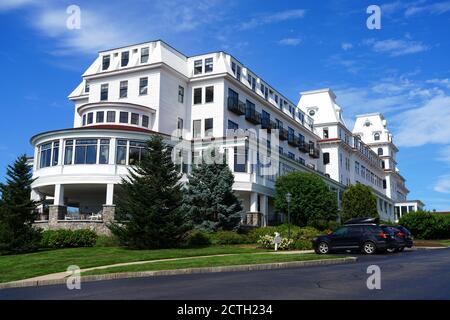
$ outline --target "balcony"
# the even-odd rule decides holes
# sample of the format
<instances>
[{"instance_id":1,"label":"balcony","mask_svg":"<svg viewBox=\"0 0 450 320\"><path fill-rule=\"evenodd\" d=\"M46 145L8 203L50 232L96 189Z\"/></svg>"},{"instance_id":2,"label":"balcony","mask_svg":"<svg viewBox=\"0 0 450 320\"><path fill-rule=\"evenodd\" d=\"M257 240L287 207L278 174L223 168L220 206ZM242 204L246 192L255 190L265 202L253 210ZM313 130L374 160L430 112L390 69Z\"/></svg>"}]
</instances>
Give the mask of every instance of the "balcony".
<instances>
[{"instance_id":1,"label":"balcony","mask_svg":"<svg viewBox=\"0 0 450 320\"><path fill-rule=\"evenodd\" d=\"M298 147L301 152L305 153L309 153L310 148L308 143L307 143L304 141L299 141L299 143Z\"/></svg>"},{"instance_id":2,"label":"balcony","mask_svg":"<svg viewBox=\"0 0 450 320\"><path fill-rule=\"evenodd\" d=\"M279 129L278 127L279 133L279 139L282 140L288 140L288 130L285 129L281 127Z\"/></svg>"},{"instance_id":3,"label":"balcony","mask_svg":"<svg viewBox=\"0 0 450 320\"><path fill-rule=\"evenodd\" d=\"M320 151L319 149L314 147L310 147L309 151L309 155L313 158L320 158Z\"/></svg>"},{"instance_id":4,"label":"balcony","mask_svg":"<svg viewBox=\"0 0 450 320\"><path fill-rule=\"evenodd\" d=\"M298 147L299 143L298 137L297 139L295 136L288 136L288 144L294 147Z\"/></svg>"},{"instance_id":5,"label":"balcony","mask_svg":"<svg viewBox=\"0 0 450 320\"><path fill-rule=\"evenodd\" d=\"M245 119L250 122L256 125L261 124L261 115L260 113L253 109L247 109L245 113Z\"/></svg>"},{"instance_id":6,"label":"balcony","mask_svg":"<svg viewBox=\"0 0 450 320\"><path fill-rule=\"evenodd\" d=\"M240 101L237 99L230 97L228 97L228 110L235 113L236 114L240 115L244 115L245 113L245 103Z\"/></svg>"},{"instance_id":7,"label":"balcony","mask_svg":"<svg viewBox=\"0 0 450 320\"><path fill-rule=\"evenodd\" d=\"M269 131L276 128L276 124L275 122L270 120L270 118L261 118L261 128L263 129L267 129Z\"/></svg>"}]
</instances>

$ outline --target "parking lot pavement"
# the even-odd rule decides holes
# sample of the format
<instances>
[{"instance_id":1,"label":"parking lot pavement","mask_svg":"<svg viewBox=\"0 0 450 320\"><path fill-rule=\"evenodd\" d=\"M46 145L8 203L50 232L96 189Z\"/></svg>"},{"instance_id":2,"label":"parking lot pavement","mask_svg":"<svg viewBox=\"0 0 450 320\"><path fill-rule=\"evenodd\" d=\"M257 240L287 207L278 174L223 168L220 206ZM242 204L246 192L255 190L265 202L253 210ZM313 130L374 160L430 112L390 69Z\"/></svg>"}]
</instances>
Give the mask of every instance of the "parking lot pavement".
<instances>
[{"instance_id":1,"label":"parking lot pavement","mask_svg":"<svg viewBox=\"0 0 450 320\"><path fill-rule=\"evenodd\" d=\"M68 290L65 285L8 289L0 290L0 299L184 299L348 299L450 299L450 248L440 250L414 250L401 253L365 256L357 255L359 259L357 263L342 265L307 267L287 269L245 272L233 272L210 274L200 274L114 280L81 283L81 290ZM366 269L372 265L379 265L381 273L381 289L368 290L366 282L369 276Z\"/></svg>"}]
</instances>

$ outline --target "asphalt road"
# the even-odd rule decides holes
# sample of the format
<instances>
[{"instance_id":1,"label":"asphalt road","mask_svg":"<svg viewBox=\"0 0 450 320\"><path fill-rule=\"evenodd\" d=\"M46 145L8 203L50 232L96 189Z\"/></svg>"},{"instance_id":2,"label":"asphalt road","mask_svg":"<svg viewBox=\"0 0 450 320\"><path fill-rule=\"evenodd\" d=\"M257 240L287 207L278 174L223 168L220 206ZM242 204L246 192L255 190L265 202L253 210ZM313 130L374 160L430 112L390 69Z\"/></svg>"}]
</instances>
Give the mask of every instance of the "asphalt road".
<instances>
[{"instance_id":1,"label":"asphalt road","mask_svg":"<svg viewBox=\"0 0 450 320\"><path fill-rule=\"evenodd\" d=\"M142 278L113 280L81 283L81 290L68 290L65 285L7 289L0 290L0 299L170 299L191 300L198 299L231 299L235 300L248 299L442 299L450 299L450 249L441 249L437 250L421 250L385 255L366 256L358 255L359 261L353 264L322 266L247 272L235 272ZM368 276L366 268L370 265L379 265L381 272L381 289L368 290L366 283Z\"/></svg>"}]
</instances>

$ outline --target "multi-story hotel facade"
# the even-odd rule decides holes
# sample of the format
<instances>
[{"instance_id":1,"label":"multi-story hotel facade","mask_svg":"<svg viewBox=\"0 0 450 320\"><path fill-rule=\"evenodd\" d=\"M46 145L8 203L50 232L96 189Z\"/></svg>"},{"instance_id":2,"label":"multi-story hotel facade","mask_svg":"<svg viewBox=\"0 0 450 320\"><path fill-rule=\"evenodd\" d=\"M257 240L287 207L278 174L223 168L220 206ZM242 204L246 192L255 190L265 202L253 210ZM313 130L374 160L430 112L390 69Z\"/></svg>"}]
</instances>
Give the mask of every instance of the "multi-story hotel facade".
<instances>
[{"instance_id":1,"label":"multi-story hotel facade","mask_svg":"<svg viewBox=\"0 0 450 320\"><path fill-rule=\"evenodd\" d=\"M97 58L82 75L82 81L68 97L74 104L74 127L37 134L30 139L34 148L32 198L43 202L40 224L45 228L94 226L100 232L105 232L105 222L114 218L114 195L131 166L138 161L145 151L145 142L151 134L161 134L173 148L173 156L185 181L193 166L214 147L227 162L235 177L234 190L241 200L244 208L242 223L266 226L279 218L275 211L273 202L275 178L288 172L303 171L318 174L335 193L340 207L344 190L349 184L362 183L371 186L377 198L378 212L384 220L397 220L401 211L395 211L396 203L408 203L405 182L396 167L396 149L382 114L370 114L357 117L353 131L347 128L333 92L328 89L303 92L297 106L234 57L222 51L188 57L162 41L158 40L100 52Z\"/></svg>"}]
</instances>

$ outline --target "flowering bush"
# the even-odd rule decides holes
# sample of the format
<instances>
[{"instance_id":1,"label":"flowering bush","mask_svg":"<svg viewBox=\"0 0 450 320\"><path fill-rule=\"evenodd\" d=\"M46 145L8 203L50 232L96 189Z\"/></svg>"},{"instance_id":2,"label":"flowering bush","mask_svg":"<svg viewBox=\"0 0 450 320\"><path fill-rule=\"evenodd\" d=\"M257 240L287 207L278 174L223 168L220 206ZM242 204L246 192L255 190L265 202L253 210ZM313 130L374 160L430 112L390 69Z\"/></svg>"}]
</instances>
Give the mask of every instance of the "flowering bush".
<instances>
[{"instance_id":1,"label":"flowering bush","mask_svg":"<svg viewBox=\"0 0 450 320\"><path fill-rule=\"evenodd\" d=\"M268 235L262 235L264 236L260 236L259 240L256 242L262 247L268 249L272 249L275 247L274 240L274 236ZM291 247L293 243L292 239L285 238L281 238L281 242L278 247L278 249L283 250L287 250Z\"/></svg>"}]
</instances>

